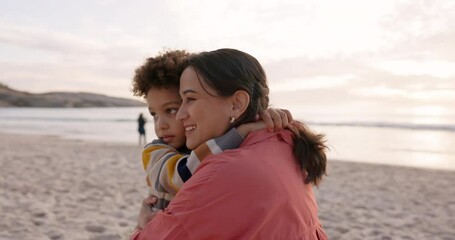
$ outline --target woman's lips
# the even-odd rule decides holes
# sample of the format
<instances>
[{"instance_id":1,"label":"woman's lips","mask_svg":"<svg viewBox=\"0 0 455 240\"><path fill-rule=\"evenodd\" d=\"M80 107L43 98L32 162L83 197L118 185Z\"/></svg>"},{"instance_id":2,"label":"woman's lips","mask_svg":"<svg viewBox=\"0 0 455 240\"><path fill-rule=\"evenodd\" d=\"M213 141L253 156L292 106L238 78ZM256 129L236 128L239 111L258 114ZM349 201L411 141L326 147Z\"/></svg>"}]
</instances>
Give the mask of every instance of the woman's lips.
<instances>
[{"instance_id":1,"label":"woman's lips","mask_svg":"<svg viewBox=\"0 0 455 240\"><path fill-rule=\"evenodd\" d=\"M191 132L195 129L196 129L196 126L194 125L187 125L189 126L185 126L185 134L187 134Z\"/></svg>"}]
</instances>

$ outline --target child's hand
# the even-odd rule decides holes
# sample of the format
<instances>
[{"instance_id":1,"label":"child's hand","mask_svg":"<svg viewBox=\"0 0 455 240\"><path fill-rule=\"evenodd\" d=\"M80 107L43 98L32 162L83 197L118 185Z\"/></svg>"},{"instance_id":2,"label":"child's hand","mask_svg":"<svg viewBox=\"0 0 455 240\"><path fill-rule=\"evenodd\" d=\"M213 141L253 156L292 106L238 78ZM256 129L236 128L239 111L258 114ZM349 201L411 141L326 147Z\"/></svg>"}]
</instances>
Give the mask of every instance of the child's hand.
<instances>
[{"instance_id":1,"label":"child's hand","mask_svg":"<svg viewBox=\"0 0 455 240\"><path fill-rule=\"evenodd\" d=\"M243 124L236 128L238 133L244 138L251 132L262 129L264 129L266 126L264 121L260 120L255 122Z\"/></svg>"},{"instance_id":2,"label":"child's hand","mask_svg":"<svg viewBox=\"0 0 455 240\"><path fill-rule=\"evenodd\" d=\"M291 114L288 110L284 109L279 109L269 108L260 113L259 113L257 117L264 121L267 128L269 132L275 131L279 131L283 129L284 128L286 128L293 132L296 136L299 136L299 132L297 128L298 123L294 122L293 118Z\"/></svg>"},{"instance_id":3,"label":"child's hand","mask_svg":"<svg viewBox=\"0 0 455 240\"><path fill-rule=\"evenodd\" d=\"M294 126L294 122L292 116L288 110L282 109L276 109L270 108L257 115L257 122L244 124L240 125L237 130L241 136L245 138L250 132L266 128L271 132L274 131L278 131L284 128L291 130L294 134L299 135L297 128Z\"/></svg>"},{"instance_id":4,"label":"child's hand","mask_svg":"<svg viewBox=\"0 0 455 240\"><path fill-rule=\"evenodd\" d=\"M268 131L272 132L273 131L278 131L284 128L289 128L287 127L292 126L293 121L293 117L289 111L285 109L280 109L270 108L265 110L258 114L257 118L260 119L265 122L266 128L267 126Z\"/></svg>"},{"instance_id":5,"label":"child's hand","mask_svg":"<svg viewBox=\"0 0 455 240\"><path fill-rule=\"evenodd\" d=\"M157 202L157 198L153 196L149 196L143 200L142 204L138 218L138 223L137 228L139 229L143 229L146 224L151 220L152 220L155 215L156 215L157 211L153 211L152 209L154 204Z\"/></svg>"}]
</instances>

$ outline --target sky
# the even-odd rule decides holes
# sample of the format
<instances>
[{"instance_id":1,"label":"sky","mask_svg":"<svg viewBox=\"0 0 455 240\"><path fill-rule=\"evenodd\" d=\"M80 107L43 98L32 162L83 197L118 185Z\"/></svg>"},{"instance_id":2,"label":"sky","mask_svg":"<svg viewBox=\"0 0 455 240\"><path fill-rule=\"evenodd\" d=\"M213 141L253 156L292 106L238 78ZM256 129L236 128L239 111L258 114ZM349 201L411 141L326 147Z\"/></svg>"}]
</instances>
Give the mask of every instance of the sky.
<instances>
[{"instance_id":1,"label":"sky","mask_svg":"<svg viewBox=\"0 0 455 240\"><path fill-rule=\"evenodd\" d=\"M210 1L194 0L155 1L85 0L76 1L2 0L0 4L0 82L18 90L39 93L53 91L79 91L99 93L113 96L133 98L130 88L134 71L147 58L169 49L185 49L192 52L208 51L220 48L235 48L249 53L257 58L265 68L271 91L271 99L274 106L293 108L297 106L313 107L323 105L344 109L343 105L370 111L377 108L395 111L423 112L427 114L450 114L455 121L455 116L449 105L455 105L455 0L415 0L411 1L391 0L366 1L358 0L323 0L319 1L301 0L283 0L277 1L255 0Z\"/></svg>"}]
</instances>

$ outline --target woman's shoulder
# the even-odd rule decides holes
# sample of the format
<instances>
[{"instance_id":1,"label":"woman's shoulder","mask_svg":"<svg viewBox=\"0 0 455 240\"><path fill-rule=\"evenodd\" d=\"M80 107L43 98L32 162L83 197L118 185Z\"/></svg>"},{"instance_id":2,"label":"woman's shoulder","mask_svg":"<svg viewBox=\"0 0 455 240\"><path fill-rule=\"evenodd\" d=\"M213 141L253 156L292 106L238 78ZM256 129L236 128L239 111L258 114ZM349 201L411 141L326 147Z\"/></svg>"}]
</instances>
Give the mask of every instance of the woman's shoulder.
<instances>
[{"instance_id":1,"label":"woman's shoulder","mask_svg":"<svg viewBox=\"0 0 455 240\"><path fill-rule=\"evenodd\" d=\"M266 130L260 130L249 134L242 143L239 148L226 150L218 154L209 156L203 160L202 166L207 165L212 165L218 167L220 167L245 163L245 161L253 160L259 158L266 157L270 157L281 154L284 152L290 152L293 146L292 133L286 130L275 132L269 132Z\"/></svg>"},{"instance_id":2,"label":"woman's shoulder","mask_svg":"<svg viewBox=\"0 0 455 240\"><path fill-rule=\"evenodd\" d=\"M273 145L277 142L286 143L290 145L293 145L292 134L292 132L288 130L283 130L271 132L265 129L261 130L259 130L251 133L247 136L241 146L242 147L249 146L257 144L269 144Z\"/></svg>"}]
</instances>

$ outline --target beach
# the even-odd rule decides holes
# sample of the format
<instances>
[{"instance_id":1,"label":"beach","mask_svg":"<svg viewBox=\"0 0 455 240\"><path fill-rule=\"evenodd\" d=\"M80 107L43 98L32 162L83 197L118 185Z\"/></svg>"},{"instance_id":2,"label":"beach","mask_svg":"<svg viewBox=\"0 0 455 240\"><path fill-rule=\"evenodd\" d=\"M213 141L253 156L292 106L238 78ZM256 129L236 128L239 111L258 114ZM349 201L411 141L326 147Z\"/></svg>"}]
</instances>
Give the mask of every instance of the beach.
<instances>
[{"instance_id":1,"label":"beach","mask_svg":"<svg viewBox=\"0 0 455 240\"><path fill-rule=\"evenodd\" d=\"M54 136L26 135L0 133L0 231L0 240L13 239L75 239L106 240L127 239L136 223L136 218L142 199L147 195L140 156L141 147L129 144L64 139ZM330 239L454 239L455 233L455 171L433 170L426 169L329 160L328 175L319 187L315 188L321 221Z\"/></svg>"}]
</instances>

